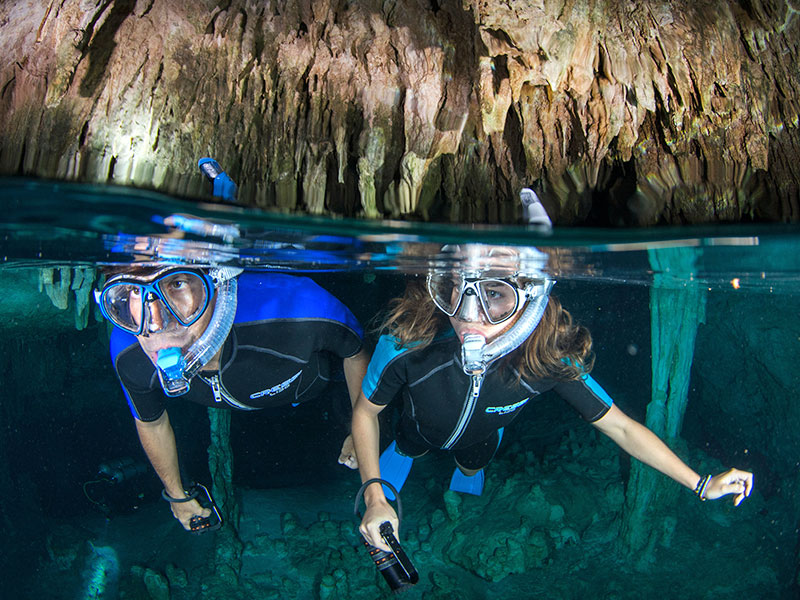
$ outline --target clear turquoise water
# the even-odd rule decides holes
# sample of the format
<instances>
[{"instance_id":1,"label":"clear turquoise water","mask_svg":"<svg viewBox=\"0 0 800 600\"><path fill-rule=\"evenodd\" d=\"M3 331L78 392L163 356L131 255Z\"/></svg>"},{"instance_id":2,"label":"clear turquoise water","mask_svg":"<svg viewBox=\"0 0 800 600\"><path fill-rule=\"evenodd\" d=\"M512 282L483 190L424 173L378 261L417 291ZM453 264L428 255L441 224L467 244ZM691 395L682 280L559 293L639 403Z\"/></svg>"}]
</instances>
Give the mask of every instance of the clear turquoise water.
<instances>
[{"instance_id":1,"label":"clear turquoise water","mask_svg":"<svg viewBox=\"0 0 800 600\"><path fill-rule=\"evenodd\" d=\"M702 290L706 317L697 331L686 412L679 437L669 442L696 470L716 472L733 465L756 472L756 492L737 510L724 500L700 504L685 490L674 490L674 501L648 514L645 528L658 533L646 550L631 556L617 541L631 462L563 407L558 398L522 415L511 428L487 474L486 493L462 501L457 518L443 496L452 467L446 455L419 462L403 494L407 512L403 541L423 578L409 597L440 598L649 598L794 598L798 597L800 405L796 400L800 334L797 300L800 289L800 235L791 226L654 229L641 231L559 230L546 234L522 227L454 226L417 223L376 223L270 214L213 204L202 205L137 190L9 179L3 181L0 256L3 390L0 395L0 483L5 491L0 515L5 526L2 565L9 597L53 598L102 597L150 598L145 581L168 580L173 597L375 598L388 594L356 537L351 508L359 477L334 462L344 420L328 405L245 417L234 415L232 441L243 512L240 534L246 543L238 576L223 589L213 575L214 538L186 535L171 519L151 472L137 473L114 487L94 482L99 464L128 456L141 465L143 455L107 354L107 328L86 296L94 266L150 259L209 262L306 273L344 301L366 323L402 290L406 275L422 272L435 257L424 244L477 242L555 248L562 257L554 294L593 334L598 361L594 375L629 414L644 421L652 392L651 306L655 289ZM205 411L177 403L173 414L184 468L205 477L208 429ZM153 221L178 213L238 226L239 237L168 236L173 230ZM545 544L538 555L518 549L522 523L534 523L528 536ZM477 564L496 564L499 575L489 579ZM465 536L474 541L472 555L454 541ZM547 519L529 520L535 510L549 510ZM100 595L94 578L107 579Z\"/></svg>"}]
</instances>

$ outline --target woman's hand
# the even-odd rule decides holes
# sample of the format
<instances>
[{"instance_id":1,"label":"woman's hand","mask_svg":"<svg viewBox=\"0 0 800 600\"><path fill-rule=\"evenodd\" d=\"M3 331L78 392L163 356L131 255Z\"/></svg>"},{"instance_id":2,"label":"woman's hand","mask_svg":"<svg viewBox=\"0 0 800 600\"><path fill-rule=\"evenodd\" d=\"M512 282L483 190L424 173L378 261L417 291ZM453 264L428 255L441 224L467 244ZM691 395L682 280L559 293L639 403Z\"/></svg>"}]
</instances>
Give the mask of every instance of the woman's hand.
<instances>
[{"instance_id":1,"label":"woman's hand","mask_svg":"<svg viewBox=\"0 0 800 600\"><path fill-rule=\"evenodd\" d=\"M344 465L351 469L358 469L358 462L352 435L348 435L345 439L338 460L339 464Z\"/></svg>"},{"instance_id":2,"label":"woman's hand","mask_svg":"<svg viewBox=\"0 0 800 600\"><path fill-rule=\"evenodd\" d=\"M743 500L751 494L754 485L752 473L733 468L725 472L711 478L705 490L703 496L708 499L716 499L729 494L737 494L734 498L734 505L739 506Z\"/></svg>"},{"instance_id":3,"label":"woman's hand","mask_svg":"<svg viewBox=\"0 0 800 600\"><path fill-rule=\"evenodd\" d=\"M395 537L399 537L399 522L395 511L385 498L372 502L367 508L359 528L360 533L366 540L371 545L387 552L391 552L390 548L383 540L380 534L379 529L381 524L387 521L391 524L394 531Z\"/></svg>"}]
</instances>

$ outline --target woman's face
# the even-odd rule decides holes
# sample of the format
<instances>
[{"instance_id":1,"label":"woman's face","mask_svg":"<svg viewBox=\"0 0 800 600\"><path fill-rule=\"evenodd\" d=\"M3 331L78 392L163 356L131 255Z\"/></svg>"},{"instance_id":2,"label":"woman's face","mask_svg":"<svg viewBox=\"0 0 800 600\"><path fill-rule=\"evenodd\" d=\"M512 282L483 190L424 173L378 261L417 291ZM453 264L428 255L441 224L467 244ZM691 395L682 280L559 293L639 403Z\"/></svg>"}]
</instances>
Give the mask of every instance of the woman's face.
<instances>
[{"instance_id":1,"label":"woman's face","mask_svg":"<svg viewBox=\"0 0 800 600\"><path fill-rule=\"evenodd\" d=\"M511 327L519 317L524 307L521 304L509 319L500 323L495 324L491 324L488 320L482 308L478 304L477 311L478 320L465 320L463 317L464 311L459 311L453 316L448 318L460 342L463 343L465 334L478 334L485 338L487 343L492 341Z\"/></svg>"}]
</instances>

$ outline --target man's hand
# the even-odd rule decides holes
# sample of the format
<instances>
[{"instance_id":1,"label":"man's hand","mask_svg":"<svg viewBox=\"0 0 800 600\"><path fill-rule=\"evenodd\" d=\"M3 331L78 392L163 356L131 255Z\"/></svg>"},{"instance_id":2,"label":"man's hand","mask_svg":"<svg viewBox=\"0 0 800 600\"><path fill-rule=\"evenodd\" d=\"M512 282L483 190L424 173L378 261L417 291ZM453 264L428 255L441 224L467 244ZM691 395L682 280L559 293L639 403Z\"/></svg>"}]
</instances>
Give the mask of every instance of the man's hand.
<instances>
[{"instance_id":1,"label":"man's hand","mask_svg":"<svg viewBox=\"0 0 800 600\"><path fill-rule=\"evenodd\" d=\"M187 531L191 531L190 521L194 516L206 517L210 516L211 512L210 508L203 508L196 499L185 502L172 502L170 505L174 516Z\"/></svg>"}]
</instances>

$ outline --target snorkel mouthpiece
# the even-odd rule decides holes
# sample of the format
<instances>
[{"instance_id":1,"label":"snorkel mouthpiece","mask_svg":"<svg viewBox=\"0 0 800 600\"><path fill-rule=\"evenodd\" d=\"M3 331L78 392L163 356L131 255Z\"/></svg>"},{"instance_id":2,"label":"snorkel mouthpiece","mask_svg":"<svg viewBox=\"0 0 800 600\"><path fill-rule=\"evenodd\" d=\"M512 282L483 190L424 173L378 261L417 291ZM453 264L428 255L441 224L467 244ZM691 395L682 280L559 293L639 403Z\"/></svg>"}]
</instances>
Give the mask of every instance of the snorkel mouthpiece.
<instances>
[{"instance_id":1,"label":"snorkel mouthpiece","mask_svg":"<svg viewBox=\"0 0 800 600\"><path fill-rule=\"evenodd\" d=\"M171 397L185 394L189 388L188 382L183 378L184 365L180 347L172 347L159 350L157 354L157 363L161 385L166 395Z\"/></svg>"},{"instance_id":2,"label":"snorkel mouthpiece","mask_svg":"<svg viewBox=\"0 0 800 600\"><path fill-rule=\"evenodd\" d=\"M484 337L478 334L465 334L462 346L462 363L463 369L467 374L480 373L485 369L484 352L486 341Z\"/></svg>"}]
</instances>

